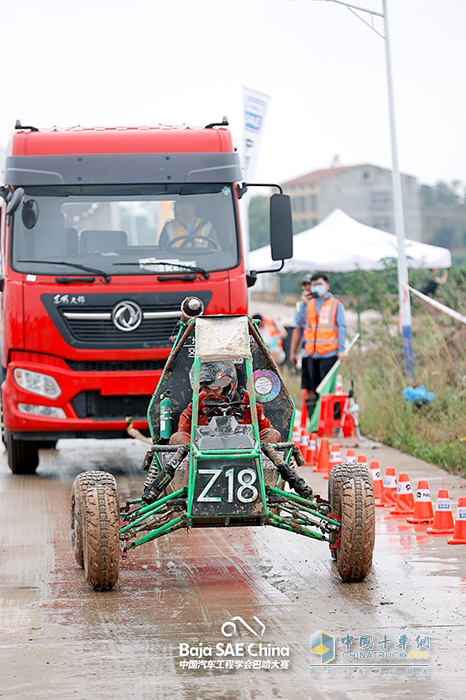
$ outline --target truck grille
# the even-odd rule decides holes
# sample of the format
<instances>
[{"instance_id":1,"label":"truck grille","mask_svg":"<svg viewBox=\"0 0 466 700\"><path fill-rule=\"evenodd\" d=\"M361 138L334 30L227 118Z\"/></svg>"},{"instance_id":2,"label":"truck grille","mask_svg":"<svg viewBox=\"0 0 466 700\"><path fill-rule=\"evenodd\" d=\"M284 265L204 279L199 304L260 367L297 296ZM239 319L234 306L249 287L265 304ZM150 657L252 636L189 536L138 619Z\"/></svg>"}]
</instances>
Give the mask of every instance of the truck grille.
<instances>
[{"instance_id":1,"label":"truck grille","mask_svg":"<svg viewBox=\"0 0 466 700\"><path fill-rule=\"evenodd\" d=\"M71 402L79 418L91 418L94 420L124 420L130 416L135 420L147 420L147 410L153 395L135 395L103 396L94 391L85 391L75 396Z\"/></svg>"},{"instance_id":2,"label":"truck grille","mask_svg":"<svg viewBox=\"0 0 466 700\"><path fill-rule=\"evenodd\" d=\"M60 308L61 315L71 334L76 340L88 343L96 342L110 344L115 347L130 341L142 346L146 343L153 347L165 348L170 346L169 338L173 335L180 314L179 305L165 308L161 311L160 307L144 307L143 312L143 319L139 327L129 332L123 332L116 327L112 320L112 310L107 307L94 307L88 310L81 309L78 313L66 308ZM161 315L166 313L168 317Z\"/></svg>"},{"instance_id":3,"label":"truck grille","mask_svg":"<svg viewBox=\"0 0 466 700\"><path fill-rule=\"evenodd\" d=\"M187 291L174 291L134 292L126 293L117 292L82 293L78 296L70 293L58 294L41 294L41 300L52 321L67 344L75 348L108 350L111 358L111 350L163 349L166 355L173 344L171 338L177 334L179 321L181 314L180 305L187 295ZM189 291L201 299L206 310L212 297L212 290L192 290L189 286ZM75 366L76 371L95 371L91 364L83 367ZM150 371L161 369L161 366L135 367L135 371L143 369ZM131 367L120 368L114 365L107 368L111 371L125 371ZM104 366L96 371L105 371L108 369Z\"/></svg>"},{"instance_id":4,"label":"truck grille","mask_svg":"<svg viewBox=\"0 0 466 700\"><path fill-rule=\"evenodd\" d=\"M67 364L73 371L84 372L109 372L116 371L120 372L135 371L159 371L163 370L165 364L165 360L141 360L119 361L87 361L65 360Z\"/></svg>"}]
</instances>

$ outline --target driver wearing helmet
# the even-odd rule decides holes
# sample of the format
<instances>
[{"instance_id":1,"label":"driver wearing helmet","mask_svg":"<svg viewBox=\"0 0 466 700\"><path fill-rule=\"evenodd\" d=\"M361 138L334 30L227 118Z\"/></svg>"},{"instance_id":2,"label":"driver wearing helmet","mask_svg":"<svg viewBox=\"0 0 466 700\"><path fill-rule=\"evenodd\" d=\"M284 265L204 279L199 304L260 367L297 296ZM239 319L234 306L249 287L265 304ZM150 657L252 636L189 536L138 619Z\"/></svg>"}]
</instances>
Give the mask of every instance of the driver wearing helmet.
<instances>
[{"instance_id":1,"label":"driver wearing helmet","mask_svg":"<svg viewBox=\"0 0 466 700\"><path fill-rule=\"evenodd\" d=\"M200 389L198 407L198 425L207 425L208 419L205 404L205 399L213 399L222 400L226 403L233 400L241 400L237 388L238 380L235 366L232 361L217 361L215 362L202 362L200 370ZM192 407L192 401L181 414L178 425L178 431L171 436L169 443L183 445L189 443L191 439ZM256 402L260 441L272 443L280 442L281 436L279 432L272 427L270 422L264 415L261 404ZM249 394L245 392L242 399L243 409L242 417L237 420L241 424L251 424L252 420L249 402ZM189 374L191 386L193 386L193 365Z\"/></svg>"},{"instance_id":2,"label":"driver wearing helmet","mask_svg":"<svg viewBox=\"0 0 466 700\"><path fill-rule=\"evenodd\" d=\"M198 205L196 197L186 195L181 197L175 202L174 209L175 217L166 221L159 238L159 246L166 248L170 243L170 247L179 249L190 245L194 245L200 247L204 247L208 245L208 241L203 242L202 238L207 237L216 243L216 235L211 222L199 215L198 211ZM177 238L181 239L177 242L169 243L176 240Z\"/></svg>"}]
</instances>

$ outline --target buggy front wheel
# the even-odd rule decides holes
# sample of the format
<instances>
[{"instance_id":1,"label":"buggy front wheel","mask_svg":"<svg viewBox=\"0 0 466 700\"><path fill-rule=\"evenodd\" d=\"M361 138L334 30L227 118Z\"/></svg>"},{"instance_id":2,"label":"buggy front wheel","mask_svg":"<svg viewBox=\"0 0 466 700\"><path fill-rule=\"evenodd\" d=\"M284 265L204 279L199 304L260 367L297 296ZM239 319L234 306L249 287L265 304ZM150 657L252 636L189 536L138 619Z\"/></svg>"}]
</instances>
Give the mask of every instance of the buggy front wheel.
<instances>
[{"instance_id":1,"label":"buggy front wheel","mask_svg":"<svg viewBox=\"0 0 466 700\"><path fill-rule=\"evenodd\" d=\"M83 560L86 578L90 586L97 590L107 590L111 588L117 583L119 574L119 506L116 481L111 474L104 472L90 472L94 483L89 483L83 493L82 506Z\"/></svg>"},{"instance_id":2,"label":"buggy front wheel","mask_svg":"<svg viewBox=\"0 0 466 700\"><path fill-rule=\"evenodd\" d=\"M333 511L341 520L341 528L339 536L332 534L330 543L339 545L331 549L332 555L336 560L337 571L344 582L358 582L364 580L371 567L375 536L375 513L372 476L366 466L358 464L341 464L332 469L329 480L329 499Z\"/></svg>"}]
</instances>

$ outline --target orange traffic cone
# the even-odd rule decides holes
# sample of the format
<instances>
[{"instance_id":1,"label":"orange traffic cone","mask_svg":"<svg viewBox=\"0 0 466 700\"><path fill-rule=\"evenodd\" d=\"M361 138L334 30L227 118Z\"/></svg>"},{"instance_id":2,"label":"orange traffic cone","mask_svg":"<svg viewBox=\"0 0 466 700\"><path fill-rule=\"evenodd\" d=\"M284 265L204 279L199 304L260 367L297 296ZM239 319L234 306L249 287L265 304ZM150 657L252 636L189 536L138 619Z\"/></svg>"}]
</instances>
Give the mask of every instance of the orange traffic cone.
<instances>
[{"instance_id":1,"label":"orange traffic cone","mask_svg":"<svg viewBox=\"0 0 466 700\"><path fill-rule=\"evenodd\" d=\"M322 438L316 466L313 471L327 473L329 469L330 452L329 447L328 441L326 438Z\"/></svg>"},{"instance_id":2,"label":"orange traffic cone","mask_svg":"<svg viewBox=\"0 0 466 700\"><path fill-rule=\"evenodd\" d=\"M415 524L429 524L433 522L434 516L428 483L426 480L419 480L416 495L414 510L413 514L406 519L408 523Z\"/></svg>"},{"instance_id":3,"label":"orange traffic cone","mask_svg":"<svg viewBox=\"0 0 466 700\"><path fill-rule=\"evenodd\" d=\"M324 479L328 479L331 469L336 465L342 463L342 460L340 448L338 444L332 444L330 448L330 455L328 473L324 475Z\"/></svg>"},{"instance_id":4,"label":"orange traffic cone","mask_svg":"<svg viewBox=\"0 0 466 700\"><path fill-rule=\"evenodd\" d=\"M317 436L315 433L311 433L309 436L307 453L305 459L305 466L315 466L317 463Z\"/></svg>"},{"instance_id":5,"label":"orange traffic cone","mask_svg":"<svg viewBox=\"0 0 466 700\"><path fill-rule=\"evenodd\" d=\"M356 463L356 457L354 449L350 448L348 448L346 452L346 463L348 464L352 464Z\"/></svg>"},{"instance_id":6,"label":"orange traffic cone","mask_svg":"<svg viewBox=\"0 0 466 700\"><path fill-rule=\"evenodd\" d=\"M309 440L309 435L306 429L304 427L301 431L299 447L300 450L304 459L306 459L307 452Z\"/></svg>"},{"instance_id":7,"label":"orange traffic cone","mask_svg":"<svg viewBox=\"0 0 466 700\"><path fill-rule=\"evenodd\" d=\"M395 500L395 507L389 511L391 515L407 515L413 513L415 504L411 484L407 473L400 473L398 477L398 481Z\"/></svg>"},{"instance_id":8,"label":"orange traffic cone","mask_svg":"<svg viewBox=\"0 0 466 700\"><path fill-rule=\"evenodd\" d=\"M367 467L368 465L367 459L366 455L362 454L359 454L357 458L357 463L360 464L361 464Z\"/></svg>"},{"instance_id":9,"label":"orange traffic cone","mask_svg":"<svg viewBox=\"0 0 466 700\"><path fill-rule=\"evenodd\" d=\"M428 534L435 535L450 534L454 532L454 523L448 491L447 489L439 489L438 493L435 513L432 527L428 527L426 531Z\"/></svg>"},{"instance_id":10,"label":"orange traffic cone","mask_svg":"<svg viewBox=\"0 0 466 700\"><path fill-rule=\"evenodd\" d=\"M458 501L457 511L457 515L454 528L454 533L452 539L447 539L447 543L452 545L457 544L466 544L466 497L461 497Z\"/></svg>"},{"instance_id":11,"label":"orange traffic cone","mask_svg":"<svg viewBox=\"0 0 466 700\"><path fill-rule=\"evenodd\" d=\"M386 469L385 476L383 482L383 486L382 495L380 503L376 503L376 507L393 507L395 504L395 499L397 486L396 473L394 467L387 467Z\"/></svg>"},{"instance_id":12,"label":"orange traffic cone","mask_svg":"<svg viewBox=\"0 0 466 700\"><path fill-rule=\"evenodd\" d=\"M370 464L370 473L373 479L374 495L374 499L381 499L383 492L383 481L378 461L374 460Z\"/></svg>"}]
</instances>

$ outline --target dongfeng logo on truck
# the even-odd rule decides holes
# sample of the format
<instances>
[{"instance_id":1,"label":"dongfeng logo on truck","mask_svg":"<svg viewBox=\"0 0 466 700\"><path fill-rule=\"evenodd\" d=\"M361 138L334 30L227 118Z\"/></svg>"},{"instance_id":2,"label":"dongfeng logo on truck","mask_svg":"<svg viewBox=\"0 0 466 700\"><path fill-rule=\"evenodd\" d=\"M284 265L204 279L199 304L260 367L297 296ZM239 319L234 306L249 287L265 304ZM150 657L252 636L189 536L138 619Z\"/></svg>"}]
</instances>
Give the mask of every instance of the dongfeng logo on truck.
<instances>
[{"instance_id":1,"label":"dongfeng logo on truck","mask_svg":"<svg viewBox=\"0 0 466 700\"><path fill-rule=\"evenodd\" d=\"M122 301L115 306L112 315L112 319L115 326L119 330L127 332L135 330L141 323L143 316L142 311L138 304L132 301Z\"/></svg>"}]
</instances>

